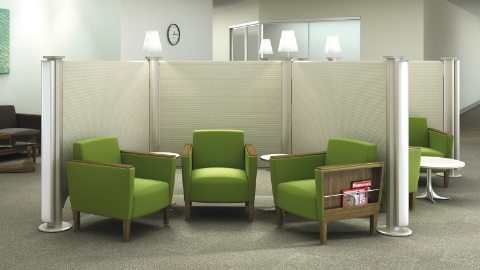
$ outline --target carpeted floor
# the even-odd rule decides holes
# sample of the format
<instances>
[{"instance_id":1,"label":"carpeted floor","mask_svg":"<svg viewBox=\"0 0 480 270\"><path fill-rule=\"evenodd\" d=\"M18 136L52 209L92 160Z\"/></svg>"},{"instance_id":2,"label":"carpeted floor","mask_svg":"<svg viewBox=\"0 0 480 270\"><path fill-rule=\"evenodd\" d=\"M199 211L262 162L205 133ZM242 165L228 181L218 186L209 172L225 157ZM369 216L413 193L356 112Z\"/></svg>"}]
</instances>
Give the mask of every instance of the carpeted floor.
<instances>
[{"instance_id":1,"label":"carpeted floor","mask_svg":"<svg viewBox=\"0 0 480 270\"><path fill-rule=\"evenodd\" d=\"M435 176L433 182L434 190L441 196L452 196L451 201L439 201L435 204L423 199L417 200L416 210L410 212L409 228L414 232L409 237L369 236L369 218L361 218L329 223L327 245L321 245L319 241L318 224L289 214L285 215L284 228L277 228L274 211L269 211L269 207L273 206L269 172L264 169L258 170L254 223L247 222L247 209L241 205L207 207L194 205L189 224L184 219L181 170L177 171L173 210L169 226L164 226L161 212L133 220L131 227L131 242L122 243L122 221L86 214L81 215L81 232L43 233L36 229L41 224L40 209L40 157L35 173L11 174L0 174L0 206L2 219L0 233L0 269L181 269L333 269L346 268L369 269L480 269L480 236L478 227L480 223L480 106L461 114L461 158L467 165L461 170L462 178L451 178L449 188L442 188L443 178ZM23 154L0 156L0 165L20 164L25 158ZM63 221L73 223L68 199L63 212ZM425 175L421 175L419 186L419 194L425 186ZM386 217L383 211L379 217L378 225L384 225Z\"/></svg>"}]
</instances>

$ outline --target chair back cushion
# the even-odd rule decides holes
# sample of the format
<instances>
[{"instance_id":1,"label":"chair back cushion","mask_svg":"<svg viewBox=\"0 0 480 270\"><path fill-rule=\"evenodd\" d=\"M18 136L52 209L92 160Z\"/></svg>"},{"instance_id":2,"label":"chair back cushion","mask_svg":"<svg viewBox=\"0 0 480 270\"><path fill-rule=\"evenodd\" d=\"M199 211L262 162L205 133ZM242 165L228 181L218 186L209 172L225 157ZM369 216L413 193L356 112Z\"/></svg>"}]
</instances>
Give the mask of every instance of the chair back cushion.
<instances>
[{"instance_id":1,"label":"chair back cushion","mask_svg":"<svg viewBox=\"0 0 480 270\"><path fill-rule=\"evenodd\" d=\"M245 170L244 143L244 135L243 131L235 130L197 130L193 132L192 165L193 169L213 167L223 167L239 169Z\"/></svg>"},{"instance_id":2,"label":"chair back cushion","mask_svg":"<svg viewBox=\"0 0 480 270\"><path fill-rule=\"evenodd\" d=\"M17 124L15 107L12 105L1 105L0 108L0 129L13 128L17 128Z\"/></svg>"},{"instance_id":3,"label":"chair back cushion","mask_svg":"<svg viewBox=\"0 0 480 270\"><path fill-rule=\"evenodd\" d=\"M429 147L429 137L428 132L427 119L424 117L414 116L410 116L409 119L409 146Z\"/></svg>"},{"instance_id":4,"label":"chair back cushion","mask_svg":"<svg viewBox=\"0 0 480 270\"><path fill-rule=\"evenodd\" d=\"M369 162L377 160L377 147L375 144L368 142L353 139L341 138L331 138L328 143L326 156L325 161L325 165L332 165L354 163Z\"/></svg>"},{"instance_id":5,"label":"chair back cushion","mask_svg":"<svg viewBox=\"0 0 480 270\"><path fill-rule=\"evenodd\" d=\"M104 162L121 164L121 158L119 146L117 138L108 136L106 137L100 137L88 139L80 141L74 143L73 148L73 158L77 159L97 161Z\"/></svg>"}]
</instances>

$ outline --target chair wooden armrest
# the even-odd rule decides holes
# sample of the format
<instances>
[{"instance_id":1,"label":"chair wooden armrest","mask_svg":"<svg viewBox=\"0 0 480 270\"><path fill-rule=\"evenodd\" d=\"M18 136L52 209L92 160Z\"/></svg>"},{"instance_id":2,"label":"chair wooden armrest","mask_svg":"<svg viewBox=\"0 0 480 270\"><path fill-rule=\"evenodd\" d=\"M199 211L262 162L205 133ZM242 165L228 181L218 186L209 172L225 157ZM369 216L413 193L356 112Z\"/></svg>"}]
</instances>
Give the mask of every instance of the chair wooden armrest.
<instances>
[{"instance_id":1,"label":"chair wooden armrest","mask_svg":"<svg viewBox=\"0 0 480 270\"><path fill-rule=\"evenodd\" d=\"M192 144L185 144L182 154L182 156L187 156L191 154Z\"/></svg>"},{"instance_id":2,"label":"chair wooden armrest","mask_svg":"<svg viewBox=\"0 0 480 270\"><path fill-rule=\"evenodd\" d=\"M245 145L245 146L250 157L251 156L257 156L256 152L253 146L254 145L248 144Z\"/></svg>"},{"instance_id":3,"label":"chair wooden armrest","mask_svg":"<svg viewBox=\"0 0 480 270\"><path fill-rule=\"evenodd\" d=\"M112 167L129 169L134 167L133 165L123 164L112 163L95 161L87 160L71 159L69 159L66 161L73 162L88 164L96 165L107 166Z\"/></svg>"},{"instance_id":4,"label":"chair wooden armrest","mask_svg":"<svg viewBox=\"0 0 480 270\"><path fill-rule=\"evenodd\" d=\"M442 134L448 136L454 136L450 133L446 132L433 128L427 128L430 130L434 132Z\"/></svg>"},{"instance_id":5,"label":"chair wooden armrest","mask_svg":"<svg viewBox=\"0 0 480 270\"><path fill-rule=\"evenodd\" d=\"M325 166L320 166L315 169L326 171L324 172L339 170L358 169L366 166L377 167L383 166L383 162L382 161L379 161L375 162L365 162L359 163L341 164Z\"/></svg>"},{"instance_id":6,"label":"chair wooden armrest","mask_svg":"<svg viewBox=\"0 0 480 270\"><path fill-rule=\"evenodd\" d=\"M153 156L160 157L173 158L177 158L173 155L166 154L162 154L147 152L133 151L127 150L120 150L121 153L132 154L138 155Z\"/></svg>"},{"instance_id":7,"label":"chair wooden armrest","mask_svg":"<svg viewBox=\"0 0 480 270\"><path fill-rule=\"evenodd\" d=\"M326 154L326 151L321 151L323 152L312 152L304 153L294 154L282 155L272 156L269 158L274 159L290 158L293 157L300 157L304 156L319 155Z\"/></svg>"}]
</instances>

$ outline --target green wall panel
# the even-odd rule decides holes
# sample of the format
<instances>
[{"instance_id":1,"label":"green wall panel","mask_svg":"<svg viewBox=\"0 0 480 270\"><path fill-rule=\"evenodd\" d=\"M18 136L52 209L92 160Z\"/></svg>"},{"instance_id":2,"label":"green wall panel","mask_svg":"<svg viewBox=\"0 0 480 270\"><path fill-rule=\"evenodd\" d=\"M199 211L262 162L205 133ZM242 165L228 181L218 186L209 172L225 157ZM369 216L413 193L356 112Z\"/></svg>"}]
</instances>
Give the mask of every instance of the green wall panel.
<instances>
[{"instance_id":1,"label":"green wall panel","mask_svg":"<svg viewBox=\"0 0 480 270\"><path fill-rule=\"evenodd\" d=\"M10 30L9 25L9 10L7 9L0 9L0 74L4 74L9 73L9 34Z\"/></svg>"}]
</instances>

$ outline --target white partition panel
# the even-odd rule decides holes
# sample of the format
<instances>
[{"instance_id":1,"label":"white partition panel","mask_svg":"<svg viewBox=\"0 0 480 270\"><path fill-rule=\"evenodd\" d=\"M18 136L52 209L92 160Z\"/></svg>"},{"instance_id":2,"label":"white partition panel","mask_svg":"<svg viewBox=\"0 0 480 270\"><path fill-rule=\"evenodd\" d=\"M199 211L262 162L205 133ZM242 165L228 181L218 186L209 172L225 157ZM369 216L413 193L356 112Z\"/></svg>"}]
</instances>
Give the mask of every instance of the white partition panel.
<instances>
[{"instance_id":1,"label":"white partition panel","mask_svg":"<svg viewBox=\"0 0 480 270\"><path fill-rule=\"evenodd\" d=\"M281 149L281 63L272 61L253 61L251 62L160 62L160 151L165 151L181 153L185 143L191 143L193 131L199 129L236 129L245 131L245 142L253 145L259 156L265 154L280 153ZM269 166L266 162L259 161L259 166Z\"/></svg>"},{"instance_id":2,"label":"white partition panel","mask_svg":"<svg viewBox=\"0 0 480 270\"><path fill-rule=\"evenodd\" d=\"M149 151L149 67L147 62L68 62L63 63L63 149L65 159L72 158L73 152L72 146L75 141L100 136L114 136L118 137L120 148L126 150Z\"/></svg>"},{"instance_id":3,"label":"white partition panel","mask_svg":"<svg viewBox=\"0 0 480 270\"><path fill-rule=\"evenodd\" d=\"M416 116L423 116L427 118L428 123L428 127L444 130L444 95L443 84L444 64L440 61L409 61L409 115Z\"/></svg>"},{"instance_id":4,"label":"white partition panel","mask_svg":"<svg viewBox=\"0 0 480 270\"><path fill-rule=\"evenodd\" d=\"M328 139L334 137L347 137L371 142L377 144L378 158L385 162L386 152L386 62L343 62L294 62L292 68L292 153L323 151L327 148Z\"/></svg>"}]
</instances>

